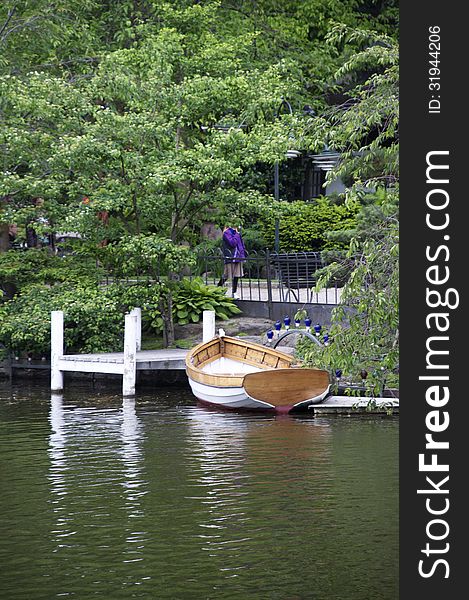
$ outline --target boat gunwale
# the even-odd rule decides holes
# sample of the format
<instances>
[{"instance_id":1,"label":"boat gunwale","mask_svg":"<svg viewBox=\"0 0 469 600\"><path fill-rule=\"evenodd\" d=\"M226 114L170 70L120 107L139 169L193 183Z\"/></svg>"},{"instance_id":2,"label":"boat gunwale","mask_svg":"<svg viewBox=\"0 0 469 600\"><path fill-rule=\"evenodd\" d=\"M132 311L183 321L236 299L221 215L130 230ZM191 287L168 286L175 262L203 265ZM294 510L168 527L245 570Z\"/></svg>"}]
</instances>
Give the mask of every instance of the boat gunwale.
<instances>
[{"instance_id":1,"label":"boat gunwale","mask_svg":"<svg viewBox=\"0 0 469 600\"><path fill-rule=\"evenodd\" d=\"M254 342L246 341L227 336L215 337L207 342L203 342L197 345L188 352L185 359L186 371L189 377L195 381L203 384L221 388L230 387L243 387L243 381L246 373L232 375L231 374L218 373L214 374L203 372L203 367L213 361L224 356L223 350L225 342L246 348L246 354L249 349L263 353L264 357L267 355L272 356L277 358L277 366L281 360L285 363L283 368L291 368L294 361L293 357L280 351L258 344ZM241 363L259 367L260 371L275 370L280 367L251 360L245 357L235 356L232 359ZM219 343L220 345L220 352L207 357L200 365L194 365L193 360L200 353Z\"/></svg>"}]
</instances>

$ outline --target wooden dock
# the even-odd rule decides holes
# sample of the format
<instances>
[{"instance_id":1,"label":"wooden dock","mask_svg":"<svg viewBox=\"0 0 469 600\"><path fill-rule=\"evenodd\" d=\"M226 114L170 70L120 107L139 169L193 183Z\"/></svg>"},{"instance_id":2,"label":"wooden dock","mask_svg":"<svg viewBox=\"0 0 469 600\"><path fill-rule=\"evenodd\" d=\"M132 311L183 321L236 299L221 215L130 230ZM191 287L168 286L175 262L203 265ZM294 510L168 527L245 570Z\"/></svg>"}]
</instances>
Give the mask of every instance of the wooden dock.
<instances>
[{"instance_id":1,"label":"wooden dock","mask_svg":"<svg viewBox=\"0 0 469 600\"><path fill-rule=\"evenodd\" d=\"M340 414L344 415L365 414L399 414L399 398L384 398L358 397L334 395L328 397L321 403L309 406L309 410L313 411L314 415L321 415Z\"/></svg>"},{"instance_id":2,"label":"wooden dock","mask_svg":"<svg viewBox=\"0 0 469 600\"><path fill-rule=\"evenodd\" d=\"M58 366L60 371L70 371L100 373L117 374L123 374L124 368L124 352L119 353L84 354L70 355L62 355L58 361ZM136 351L136 370L185 370L185 357L188 350L178 349L166 349L162 350Z\"/></svg>"},{"instance_id":3,"label":"wooden dock","mask_svg":"<svg viewBox=\"0 0 469 600\"><path fill-rule=\"evenodd\" d=\"M64 354L64 316L62 311L52 311L51 316L51 390L55 393L63 390L65 372L79 372L113 374L123 375L123 397L131 397L135 395L136 379L137 370L178 370L185 369L185 358L187 351L180 349L173 349L141 351L141 310L138 308L125 315L124 338L124 351L112 353L80 354Z\"/></svg>"}]
</instances>

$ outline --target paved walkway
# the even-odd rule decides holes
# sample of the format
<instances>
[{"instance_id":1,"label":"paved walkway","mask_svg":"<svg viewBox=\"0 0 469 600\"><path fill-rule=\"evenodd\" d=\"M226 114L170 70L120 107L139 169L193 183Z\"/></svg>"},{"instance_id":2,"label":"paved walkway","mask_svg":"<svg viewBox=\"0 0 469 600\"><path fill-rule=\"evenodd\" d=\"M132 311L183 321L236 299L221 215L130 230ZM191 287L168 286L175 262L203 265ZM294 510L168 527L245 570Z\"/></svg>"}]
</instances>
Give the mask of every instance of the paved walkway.
<instances>
[{"instance_id":1,"label":"paved walkway","mask_svg":"<svg viewBox=\"0 0 469 600\"><path fill-rule=\"evenodd\" d=\"M284 287L272 286L272 302L283 302L307 304L338 304L342 293L342 288L330 288L324 289L317 293L308 288L290 290ZM266 283L258 280L253 280L241 279L238 287L237 294L240 300L244 300L268 302L268 292ZM227 286L228 294L231 290L231 286Z\"/></svg>"}]
</instances>

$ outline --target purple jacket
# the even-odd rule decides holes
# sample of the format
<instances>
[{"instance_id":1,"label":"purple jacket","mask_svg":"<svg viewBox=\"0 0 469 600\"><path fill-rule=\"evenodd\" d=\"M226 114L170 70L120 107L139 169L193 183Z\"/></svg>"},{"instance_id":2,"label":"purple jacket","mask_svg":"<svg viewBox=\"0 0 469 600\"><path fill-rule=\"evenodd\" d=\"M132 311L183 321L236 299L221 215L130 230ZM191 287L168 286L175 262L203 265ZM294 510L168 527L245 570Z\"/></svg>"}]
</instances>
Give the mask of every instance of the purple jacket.
<instances>
[{"instance_id":1,"label":"purple jacket","mask_svg":"<svg viewBox=\"0 0 469 600\"><path fill-rule=\"evenodd\" d=\"M239 232L232 228L228 228L223 235L223 248L225 260L225 263L236 262L240 262L246 260L246 250L241 236Z\"/></svg>"}]
</instances>

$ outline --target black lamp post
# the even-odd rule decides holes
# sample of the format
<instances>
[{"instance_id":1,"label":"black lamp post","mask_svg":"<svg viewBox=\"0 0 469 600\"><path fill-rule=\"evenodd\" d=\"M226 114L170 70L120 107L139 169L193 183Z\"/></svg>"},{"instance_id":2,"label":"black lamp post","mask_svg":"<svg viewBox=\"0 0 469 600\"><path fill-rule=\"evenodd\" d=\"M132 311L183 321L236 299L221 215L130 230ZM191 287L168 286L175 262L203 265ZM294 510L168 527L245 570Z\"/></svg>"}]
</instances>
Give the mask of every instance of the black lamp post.
<instances>
[{"instance_id":1,"label":"black lamp post","mask_svg":"<svg viewBox=\"0 0 469 600\"><path fill-rule=\"evenodd\" d=\"M278 159L274 164L274 197L276 202L280 201L279 188L279 164ZM289 102L282 98L282 101L278 108L276 112L276 117L280 117L280 112L283 108L287 109L290 115L292 115L293 111L291 106ZM277 254L279 251L279 220L278 215L275 220L275 245L274 249ZM287 150L285 157L288 158L297 158L300 154L300 152L296 150Z\"/></svg>"},{"instance_id":2,"label":"black lamp post","mask_svg":"<svg viewBox=\"0 0 469 600\"><path fill-rule=\"evenodd\" d=\"M280 201L279 200L279 164L277 160L274 165L274 197L276 202ZM280 252L279 251L279 218L277 213L275 220L275 244L274 248L276 253Z\"/></svg>"}]
</instances>

